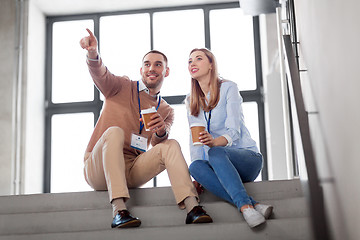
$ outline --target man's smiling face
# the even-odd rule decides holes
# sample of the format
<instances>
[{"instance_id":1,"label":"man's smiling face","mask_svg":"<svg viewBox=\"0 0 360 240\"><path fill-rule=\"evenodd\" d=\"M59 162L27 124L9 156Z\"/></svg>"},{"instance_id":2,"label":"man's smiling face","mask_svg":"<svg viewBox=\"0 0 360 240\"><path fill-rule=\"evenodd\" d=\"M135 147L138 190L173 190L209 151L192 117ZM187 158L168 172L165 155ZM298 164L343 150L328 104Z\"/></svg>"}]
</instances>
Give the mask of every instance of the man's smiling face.
<instances>
[{"instance_id":1,"label":"man's smiling face","mask_svg":"<svg viewBox=\"0 0 360 240\"><path fill-rule=\"evenodd\" d=\"M142 79L145 85L150 91L153 90L160 91L164 78L168 76L169 72L169 69L162 55L157 53L149 53L144 57L141 69L140 70L140 74L141 72Z\"/></svg>"}]
</instances>

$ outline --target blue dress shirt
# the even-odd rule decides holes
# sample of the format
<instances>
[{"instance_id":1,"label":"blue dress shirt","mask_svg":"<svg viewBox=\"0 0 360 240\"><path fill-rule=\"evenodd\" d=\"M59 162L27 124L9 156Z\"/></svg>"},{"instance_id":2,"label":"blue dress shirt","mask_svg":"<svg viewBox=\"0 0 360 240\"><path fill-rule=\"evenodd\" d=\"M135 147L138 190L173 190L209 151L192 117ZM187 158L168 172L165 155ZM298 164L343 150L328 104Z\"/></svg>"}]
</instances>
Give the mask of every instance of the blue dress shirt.
<instances>
[{"instance_id":1,"label":"blue dress shirt","mask_svg":"<svg viewBox=\"0 0 360 240\"><path fill-rule=\"evenodd\" d=\"M211 117L209 125L210 134L215 138L223 135L228 141L226 147L248 149L259 153L256 143L251 137L249 132L245 125L242 107L241 105L243 100L239 93L238 87L233 81L223 80L220 89L220 98L216 107L211 112ZM190 133L190 149L191 161L203 159L204 160L208 160L208 153L209 147L205 145L201 146L193 146ZM190 109L187 107L187 114L189 126L194 123L201 123L207 126L207 121L209 118L209 112L204 112L201 108L198 117L190 115ZM189 106L188 97L186 97L187 103L186 105ZM210 98L210 92L207 97Z\"/></svg>"}]
</instances>

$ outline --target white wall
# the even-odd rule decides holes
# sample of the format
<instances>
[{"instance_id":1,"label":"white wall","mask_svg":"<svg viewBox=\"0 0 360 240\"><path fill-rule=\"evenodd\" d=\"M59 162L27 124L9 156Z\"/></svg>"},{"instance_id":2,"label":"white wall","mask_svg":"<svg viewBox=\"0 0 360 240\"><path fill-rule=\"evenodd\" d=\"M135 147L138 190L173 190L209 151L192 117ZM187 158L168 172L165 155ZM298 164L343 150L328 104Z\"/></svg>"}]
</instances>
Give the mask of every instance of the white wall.
<instances>
[{"instance_id":1,"label":"white wall","mask_svg":"<svg viewBox=\"0 0 360 240\"><path fill-rule=\"evenodd\" d=\"M23 193L41 193L43 189L44 155L44 122L45 116L44 107L45 79L45 37L46 24L44 15L34 3L31 0L29 4L28 35L27 54L28 58L27 73L27 90L26 101L27 105L26 110L26 140L24 178L24 188Z\"/></svg>"},{"instance_id":2,"label":"white wall","mask_svg":"<svg viewBox=\"0 0 360 240\"><path fill-rule=\"evenodd\" d=\"M300 75L306 92L313 99L308 101L307 106L317 112L309 117L312 136L315 141L315 149L321 182L325 192L325 199L330 221L335 239L349 239L356 240L360 239L360 209L359 205L360 199L359 175L360 163L358 150L360 141L360 109L359 105L360 99L360 71L359 62L360 50L359 46L360 32L359 24L360 20L359 10L360 4L359 0L336 1L320 0L316 1L310 0L295 0L295 7L300 46L301 68L309 70Z\"/></svg>"},{"instance_id":3,"label":"white wall","mask_svg":"<svg viewBox=\"0 0 360 240\"><path fill-rule=\"evenodd\" d=\"M1 105L0 112L0 165L1 172L0 177L0 195L10 194L13 189L12 181L13 177L13 133L13 81L15 77L15 20L15 15L16 11L15 2L11 0L2 0L0 3L0 41L1 45L0 58L0 101Z\"/></svg>"},{"instance_id":4,"label":"white wall","mask_svg":"<svg viewBox=\"0 0 360 240\"><path fill-rule=\"evenodd\" d=\"M31 2L23 1L23 11L21 16L16 14L17 10L16 5L17 1L13 0L0 0L0 41L2 49L0 52L0 100L1 104L0 111L0 195L5 195L23 193L38 193L42 192L43 181L44 135L44 93L45 57L45 19L42 13ZM25 39L22 46L19 48L19 20L21 17L23 26L22 33ZM19 51L24 58L18 63L18 56ZM14 164L18 158L18 165ZM19 71L20 75L16 76Z\"/></svg>"},{"instance_id":5,"label":"white wall","mask_svg":"<svg viewBox=\"0 0 360 240\"><path fill-rule=\"evenodd\" d=\"M263 76L265 113L266 131L267 153L268 168L269 180L278 180L287 179L294 174L288 172L285 148L285 138L282 97L281 86L281 79L279 61L278 39L276 15L274 12L273 14L260 15L261 52Z\"/></svg>"}]
</instances>

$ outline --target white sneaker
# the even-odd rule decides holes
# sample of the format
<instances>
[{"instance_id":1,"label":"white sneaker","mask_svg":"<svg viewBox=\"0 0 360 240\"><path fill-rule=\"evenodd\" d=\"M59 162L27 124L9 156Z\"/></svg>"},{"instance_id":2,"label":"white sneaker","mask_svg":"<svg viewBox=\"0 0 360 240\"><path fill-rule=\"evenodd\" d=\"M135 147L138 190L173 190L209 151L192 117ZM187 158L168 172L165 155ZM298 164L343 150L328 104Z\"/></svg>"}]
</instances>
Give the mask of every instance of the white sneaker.
<instances>
[{"instance_id":1,"label":"white sneaker","mask_svg":"<svg viewBox=\"0 0 360 240\"><path fill-rule=\"evenodd\" d=\"M265 222L266 221L264 217L264 216L254 209L249 207L250 208L245 208L242 213L245 220L251 228L255 227Z\"/></svg>"},{"instance_id":2,"label":"white sneaker","mask_svg":"<svg viewBox=\"0 0 360 240\"><path fill-rule=\"evenodd\" d=\"M269 219L269 218L271 215L273 211L273 206L269 205L261 204L256 204L255 206L255 210L262 214L265 218L265 219Z\"/></svg>"}]
</instances>

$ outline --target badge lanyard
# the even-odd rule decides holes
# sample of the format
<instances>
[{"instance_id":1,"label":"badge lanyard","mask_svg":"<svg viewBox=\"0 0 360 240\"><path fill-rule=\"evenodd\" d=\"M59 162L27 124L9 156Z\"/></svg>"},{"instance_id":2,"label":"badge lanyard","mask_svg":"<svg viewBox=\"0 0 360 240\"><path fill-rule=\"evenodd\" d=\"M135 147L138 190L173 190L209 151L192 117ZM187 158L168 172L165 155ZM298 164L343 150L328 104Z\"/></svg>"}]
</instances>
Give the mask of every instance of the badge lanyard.
<instances>
[{"instance_id":1,"label":"badge lanyard","mask_svg":"<svg viewBox=\"0 0 360 240\"><path fill-rule=\"evenodd\" d=\"M210 110L209 113L209 118L207 119L205 111L204 112L204 116L207 122L207 130L210 134L210 126L211 114L212 110Z\"/></svg>"},{"instance_id":2,"label":"badge lanyard","mask_svg":"<svg viewBox=\"0 0 360 240\"><path fill-rule=\"evenodd\" d=\"M139 81L137 81L137 88L138 98L138 102L139 110L140 118L142 118L140 103L139 88ZM144 126L144 125L141 121L140 123L140 127L139 134L141 134L142 130ZM161 100L161 96L159 96L158 104L156 108L157 111L160 105Z\"/></svg>"}]
</instances>

